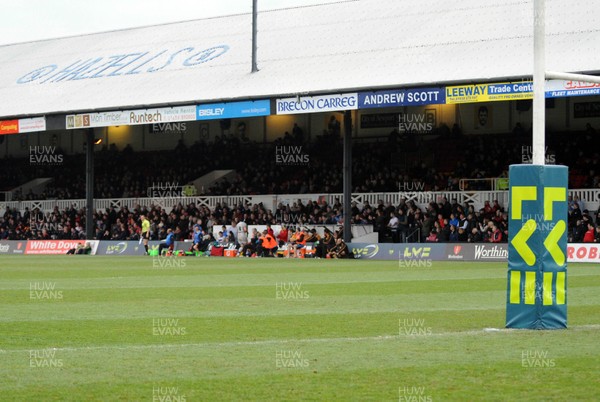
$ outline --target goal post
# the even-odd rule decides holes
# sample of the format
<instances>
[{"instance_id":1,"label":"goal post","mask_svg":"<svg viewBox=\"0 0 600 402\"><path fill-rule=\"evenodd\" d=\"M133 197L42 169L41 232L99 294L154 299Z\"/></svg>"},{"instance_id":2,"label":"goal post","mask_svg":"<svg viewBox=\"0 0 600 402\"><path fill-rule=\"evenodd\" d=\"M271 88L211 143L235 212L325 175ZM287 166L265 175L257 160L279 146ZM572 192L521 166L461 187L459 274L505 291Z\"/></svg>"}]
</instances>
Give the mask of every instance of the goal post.
<instances>
[{"instance_id":1,"label":"goal post","mask_svg":"<svg viewBox=\"0 0 600 402\"><path fill-rule=\"evenodd\" d=\"M566 260L567 238L567 196L568 170L567 166L511 165L509 169L510 180L509 229L509 245L508 280L506 318L506 327L511 328L536 329L558 329L567 327L567 265Z\"/></svg>"}]
</instances>

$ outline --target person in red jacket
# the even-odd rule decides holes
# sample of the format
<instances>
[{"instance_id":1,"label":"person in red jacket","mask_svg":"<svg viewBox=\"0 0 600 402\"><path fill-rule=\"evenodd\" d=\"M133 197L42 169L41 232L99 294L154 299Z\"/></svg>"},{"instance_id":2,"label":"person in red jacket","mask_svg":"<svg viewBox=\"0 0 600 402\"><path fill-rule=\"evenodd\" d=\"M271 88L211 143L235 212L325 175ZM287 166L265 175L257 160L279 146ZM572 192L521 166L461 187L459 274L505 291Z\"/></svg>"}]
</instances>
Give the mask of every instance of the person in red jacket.
<instances>
[{"instance_id":1,"label":"person in red jacket","mask_svg":"<svg viewBox=\"0 0 600 402\"><path fill-rule=\"evenodd\" d=\"M595 229L592 223L590 222L589 221L587 226L588 228L584 235L583 242L586 243L593 243L595 240Z\"/></svg>"},{"instance_id":2,"label":"person in red jacket","mask_svg":"<svg viewBox=\"0 0 600 402\"><path fill-rule=\"evenodd\" d=\"M267 232L270 236L275 237L273 229L272 229L270 224L266 224L266 228Z\"/></svg>"},{"instance_id":3,"label":"person in red jacket","mask_svg":"<svg viewBox=\"0 0 600 402\"><path fill-rule=\"evenodd\" d=\"M492 225L491 227L492 231L489 241L493 243L498 243L502 242L502 233L499 228L495 225Z\"/></svg>"},{"instance_id":4,"label":"person in red jacket","mask_svg":"<svg viewBox=\"0 0 600 402\"><path fill-rule=\"evenodd\" d=\"M288 240L288 230L286 226L282 226L281 230L280 231L277 236L277 239L280 247L281 247L286 244L287 244Z\"/></svg>"}]
</instances>

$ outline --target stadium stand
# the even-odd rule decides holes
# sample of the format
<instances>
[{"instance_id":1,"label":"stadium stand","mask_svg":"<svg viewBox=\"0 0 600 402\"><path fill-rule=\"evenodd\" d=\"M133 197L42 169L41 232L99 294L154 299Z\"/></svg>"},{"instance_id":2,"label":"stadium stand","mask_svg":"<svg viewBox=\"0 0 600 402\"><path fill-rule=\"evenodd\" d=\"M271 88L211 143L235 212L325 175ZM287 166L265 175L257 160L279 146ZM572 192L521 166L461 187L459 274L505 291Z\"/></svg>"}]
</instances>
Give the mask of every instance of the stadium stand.
<instances>
[{"instance_id":1,"label":"stadium stand","mask_svg":"<svg viewBox=\"0 0 600 402\"><path fill-rule=\"evenodd\" d=\"M213 209L204 206L178 204L170 210L156 206L116 207L95 211L94 218L97 226L95 240L139 240L140 226L139 215L144 214L148 216L152 226L152 240L161 240L166 237L167 229L174 230L176 240L192 239L194 225L200 222L204 233L212 233L213 227L223 226L234 227L242 221L249 225L280 224L289 227L308 225L342 224L342 206L339 202L329 205L325 202L304 203L300 199L291 205L279 205L274 213L261 204L229 206L219 204ZM354 203L352 211L352 225L372 224L378 233L380 242L401 241L424 242L507 242L507 215L503 206L496 202L487 203L478 211L470 204L461 205L455 200L442 199L439 203L431 203L423 208L410 201L401 201L398 206L381 201L372 206L367 203L360 208ZM37 209L21 211L7 207L0 217L0 240L49 239L85 239L85 210L72 207L61 210L57 207L51 212L45 214ZM580 200L570 199L569 236L574 242L582 241L588 224L599 225L600 212L595 216L582 205ZM392 224L392 213L401 217L396 225Z\"/></svg>"},{"instance_id":2,"label":"stadium stand","mask_svg":"<svg viewBox=\"0 0 600 402\"><path fill-rule=\"evenodd\" d=\"M530 48L530 33L524 24L505 25L504 20L514 21L515 5L522 13L524 5L506 1L484 6L478 3L461 9L444 31L422 34L432 15L442 17L455 7L442 2L425 13L407 13L392 6L391 0L335 3L263 14L263 25L279 35L266 35L260 52L265 68L250 79L242 44L250 44L244 15L28 43L1 48L6 60L12 61L3 66L1 91L8 100L0 105L0 115L12 118L43 115L43 128L29 126L27 136L6 136L0 163L0 199L9 207L1 220L3 238L80 237L85 218L79 202L85 195L83 136L104 133L104 139L118 125L90 125L90 111L130 111L128 138L111 133L111 141L131 140L133 146L121 147L107 141L106 148L94 152L94 197L103 209L96 213L96 238L135 238L138 223L135 220L144 207L155 217L155 236L161 238L162 228L179 229L178 238L190 238L189 223L193 219L230 224L227 220L244 219L278 224L287 215L291 224L341 223L341 206L318 203L316 208L297 212L252 204L247 218L246 203L231 208L172 200L159 204L150 199L145 203L149 188L157 183L177 182L185 185L214 170L231 169L236 175L206 188L197 188L197 195L250 197L251 195L325 194L330 196L342 190L341 124L329 112L339 113L351 108L316 109L306 113L313 117L299 117L288 109L270 111L257 123L258 128L244 124L248 137L224 128L232 120L213 117L212 135L171 144L174 137L158 134L151 138L147 125L150 108L132 113L139 106L170 107L189 104L190 115L183 120L199 128L198 107L214 107L209 102L269 100L274 106L299 103L301 97L359 94L376 97L375 92L405 90L437 94L425 102L408 102L401 107L392 101L376 108L356 106L353 121L353 193L387 195L373 208L363 199L352 212L352 224L373 224L383 241L469 241L489 238L488 227L494 224L501 233L505 228L504 217L462 207L469 225L462 227L459 210L444 211L439 219L438 200L431 205L419 193L465 190L465 199L477 191L493 190L492 181L506 176L507 167L530 157L526 148L530 144L527 99L486 105L489 100L438 102L437 96L447 93L440 85L480 82L496 79L526 80L531 68L523 61ZM571 117L571 102L557 96L555 112L562 117L548 123L569 131L547 134L551 162L571 166L571 189L597 189L600 177L596 172L599 148L594 128L598 117L591 113ZM559 28L570 35L552 31L548 64L558 71L596 71L595 51L576 52L572 44L582 42L595 27L593 20ZM149 47L146 38L153 37L151 49L143 55L160 54L166 45L171 57L141 73L128 74L125 87L115 74L90 74L97 66L83 64L77 72L63 71L77 56L103 60L126 50L128 58ZM437 126L426 134L394 131L385 136L388 125L362 128L362 117L373 118L372 123L386 114L396 115L410 111L425 115L428 109ZM56 134L67 151L60 166L32 164L23 156L35 140L39 146ZM310 164L283 165L275 163L275 148L301 144L310 158ZM12 191L35 179L51 178L51 184L41 191ZM335 45L322 41L323 33L335 26L343 27ZM56 101L57 88L69 87L68 104ZM403 202L388 195L408 191L418 195ZM356 11L368 5L372 18L367 25ZM141 207L118 202L113 212L113 199L137 199ZM203 43L221 33L209 47L188 48L189 43ZM486 125L477 120L476 109L485 108ZM574 16L580 15L583 5L574 5L568 10ZM580 231L576 218L569 228L574 237ZM20 200L41 201L27 204L28 210L15 206ZM351 31L339 21L355 21L357 24ZM277 125L288 118L290 134ZM494 48L514 49L506 55ZM157 82L169 92L155 91ZM340 19L329 22L327 15L338 15ZM431 53L446 63L432 62ZM56 201L56 208L50 213L48 206ZM406 21L406 24L388 24L389 21ZM30 216L46 215L32 222ZM190 83L202 83L202 91ZM478 18L483 11L491 18ZM481 199L476 209L485 208ZM406 38L401 44L396 39L401 36Z\"/></svg>"},{"instance_id":3,"label":"stadium stand","mask_svg":"<svg viewBox=\"0 0 600 402\"><path fill-rule=\"evenodd\" d=\"M147 196L147 189L155 183L187 183L211 171L219 169L234 169L237 173L235 180L224 180L207 189L198 189L199 194L210 195L335 193L342 191L341 152L332 154L328 150L334 147L341 149L341 139L322 136L310 143L299 143L288 135L266 144L240 140L233 136L224 136L210 142L196 142L188 147L181 142L174 150L134 152L130 147L118 152L114 147L106 147L96 153L95 194L97 198L126 198ZM392 136L384 142L358 142L353 146L354 159L353 172L354 192L359 193L402 191L404 187L411 191L426 191L491 190L489 181L473 182L466 188L459 188L459 180L505 177L510 164L527 162L527 140L517 134L489 137L483 136L464 136L457 138L445 138L439 135L422 143L413 151L406 151L406 143ZM59 170L54 166L28 164L26 158L7 158L0 161L0 191L8 191L38 177L51 177L53 183L40 193L13 193L12 200L75 199L85 197L85 186L81 168L85 161L84 154L66 155ZM571 188L599 188L600 176L595 167L600 157L597 151L600 141L589 132L552 134L548 136L548 153L553 163L571 166ZM303 144L311 162L305 165L282 165L275 162L275 147ZM418 157L408 166L399 166L397 160L409 158L411 154L428 154L429 158ZM117 178L113 172L123 172ZM398 152L404 152L401 159Z\"/></svg>"}]
</instances>

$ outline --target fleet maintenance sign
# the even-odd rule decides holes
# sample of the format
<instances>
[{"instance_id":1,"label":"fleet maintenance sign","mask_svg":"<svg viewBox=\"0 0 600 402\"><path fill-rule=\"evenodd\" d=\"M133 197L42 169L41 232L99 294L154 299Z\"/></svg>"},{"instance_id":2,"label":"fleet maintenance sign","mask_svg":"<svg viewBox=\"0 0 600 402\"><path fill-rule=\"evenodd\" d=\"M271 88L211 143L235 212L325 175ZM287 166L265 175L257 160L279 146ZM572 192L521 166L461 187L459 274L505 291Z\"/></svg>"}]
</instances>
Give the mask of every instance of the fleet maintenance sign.
<instances>
[{"instance_id":1,"label":"fleet maintenance sign","mask_svg":"<svg viewBox=\"0 0 600 402\"><path fill-rule=\"evenodd\" d=\"M595 96L600 95L600 83L592 83L577 81L554 80L546 81L546 97L552 98L557 97L587 96Z\"/></svg>"},{"instance_id":2,"label":"fleet maintenance sign","mask_svg":"<svg viewBox=\"0 0 600 402\"><path fill-rule=\"evenodd\" d=\"M498 101L533 99L533 86L532 82L519 82L517 83L503 83L481 84L454 86L446 87L446 104L472 103Z\"/></svg>"}]
</instances>

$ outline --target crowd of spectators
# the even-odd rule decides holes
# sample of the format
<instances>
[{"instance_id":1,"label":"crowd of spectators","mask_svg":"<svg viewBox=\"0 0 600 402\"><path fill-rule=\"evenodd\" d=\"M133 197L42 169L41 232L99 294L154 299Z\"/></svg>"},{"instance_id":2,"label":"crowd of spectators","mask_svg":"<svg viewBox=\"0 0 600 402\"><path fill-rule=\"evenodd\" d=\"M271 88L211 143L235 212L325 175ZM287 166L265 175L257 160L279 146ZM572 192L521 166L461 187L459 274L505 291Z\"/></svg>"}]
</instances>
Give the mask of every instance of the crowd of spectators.
<instances>
[{"instance_id":1,"label":"crowd of spectators","mask_svg":"<svg viewBox=\"0 0 600 402\"><path fill-rule=\"evenodd\" d=\"M596 216L587 209L585 207L584 203L577 196L573 197L568 197L568 241L575 243L586 243L591 242L600 243L600 210L596 212Z\"/></svg>"},{"instance_id":2,"label":"crowd of spectators","mask_svg":"<svg viewBox=\"0 0 600 402\"><path fill-rule=\"evenodd\" d=\"M112 145L95 153L95 198L135 198L147 196L149 188L158 183L176 183L184 185L216 169L233 169L236 173L235 178L219 181L209 188L196 189L200 195L280 194L329 193L342 191L342 141L339 134L326 132L309 141L298 126L272 143L258 143L233 135L218 136L211 142L199 141L187 147L181 140L174 150L136 152L129 146L119 151ZM506 176L509 164L527 162L531 157L529 139L518 135L496 136L441 136L414 144L392 132L388 138L379 142L355 141L353 147L353 193L409 191L456 191L461 189L459 183L462 178L475 179ZM13 200L38 199L85 199L85 156L81 154L65 155L60 166L30 164L26 158L5 158L0 161L0 191L12 189L36 177L50 177L54 181L41 193L13 194ZM597 188L600 184L600 173L595 170L600 159L598 135L594 137L591 126L588 131L571 136L549 134L547 141L549 162L570 165L572 179L569 188ZM281 147L292 147L306 157L303 163L283 163L276 157ZM489 190L490 181L473 181L465 183L469 190Z\"/></svg>"},{"instance_id":3,"label":"crowd of spectators","mask_svg":"<svg viewBox=\"0 0 600 402\"><path fill-rule=\"evenodd\" d=\"M171 151L136 152L129 146L120 152L112 145L95 153L95 198L137 198L146 196L148 188L159 183L187 183L215 169L234 169L236 176L199 192L209 195L335 193L342 191L342 142L338 126L334 125L327 131L308 142L298 125L271 144L254 143L243 136L222 135L211 142L197 142L188 147L182 141ZM506 175L508 164L526 162L531 156L530 148L519 132L506 137L449 135L418 142L392 132L383 142L353 142L353 192L438 191L460 191L459 178L500 177ZM343 224L343 209L339 200L330 205L323 202L304 203L300 200L287 205L279 205L274 212L261 205L218 206L212 210L192 204L178 206L169 211L159 207L114 208L94 213L96 239L115 240L135 239L139 234L139 216L146 213L151 222L153 239L163 239L170 227L178 240L192 237L192 226L200 221L206 231L214 225L235 225L242 221L248 224L283 224L289 226ZM401 201L399 205L387 204L352 206L352 224L372 224L381 241L478 242L505 242L507 237L506 211L498 203L486 204L481 210L475 210L472 205L460 205L454 200L441 199L422 208L409 201ZM61 166L31 165L26 160L7 158L0 161L0 182L6 190L36 177L52 177L54 181L43 194L15 194L14 199L73 199L85 197L84 154L66 155ZM18 211L7 209L0 218L0 239L79 239L85 237L85 211L73 207L44 214L37 210ZM579 184L590 189L600 186L600 177L595 170L600 157L598 151L599 140L590 125L585 133L567 136L549 134L547 154L553 163L564 163L570 166L572 177L583 177ZM571 241L582 241L597 240L598 216L589 213L578 200L569 200L569 236ZM276 156L285 148L303 156L301 162L283 163ZM488 190L489 181L467 183L469 190ZM411 152L433 154L434 158L411 158ZM438 171L443 161L450 163L451 174Z\"/></svg>"},{"instance_id":4,"label":"crowd of spectators","mask_svg":"<svg viewBox=\"0 0 600 402\"><path fill-rule=\"evenodd\" d=\"M457 149L461 156L453 169L453 173L456 177L476 179L495 177L507 177L508 167L513 164L531 163L532 158L531 137L517 134L497 136L463 136L461 144ZM600 173L597 169L600 158L600 138L589 124L584 132L572 133L556 133L548 132L546 139L546 164L569 165L569 188L600 188ZM470 182L470 190L489 190L489 182Z\"/></svg>"},{"instance_id":5,"label":"crowd of spectators","mask_svg":"<svg viewBox=\"0 0 600 402\"><path fill-rule=\"evenodd\" d=\"M166 237L168 228L172 230L176 240L192 239L195 225L200 224L204 233L212 233L213 227L236 227L241 221L246 225L282 225L290 228L303 227L307 225L334 225L343 226L343 207L339 200L330 205L323 201L304 202L298 200L288 205L279 204L274 212L261 204L230 206L218 203L213 209L191 203L187 205L180 204L169 210L156 206L143 206L114 208L94 211L95 240L138 240L140 235L140 215L146 215L151 224L151 240L161 240ZM423 208L410 201L403 200L397 205L380 201L376 205L364 204L359 207L356 203L352 203L351 224L371 224L382 242L506 242L508 234L507 211L496 201L488 202L478 211L469 203L461 205L455 200L441 199L437 202L432 202ZM38 209L19 211L7 207L0 217L0 240L43 239L85 239L85 210L71 207L61 211L56 207L52 212L42 213ZM579 199L569 199L569 242L600 242L600 214L590 214Z\"/></svg>"}]
</instances>

